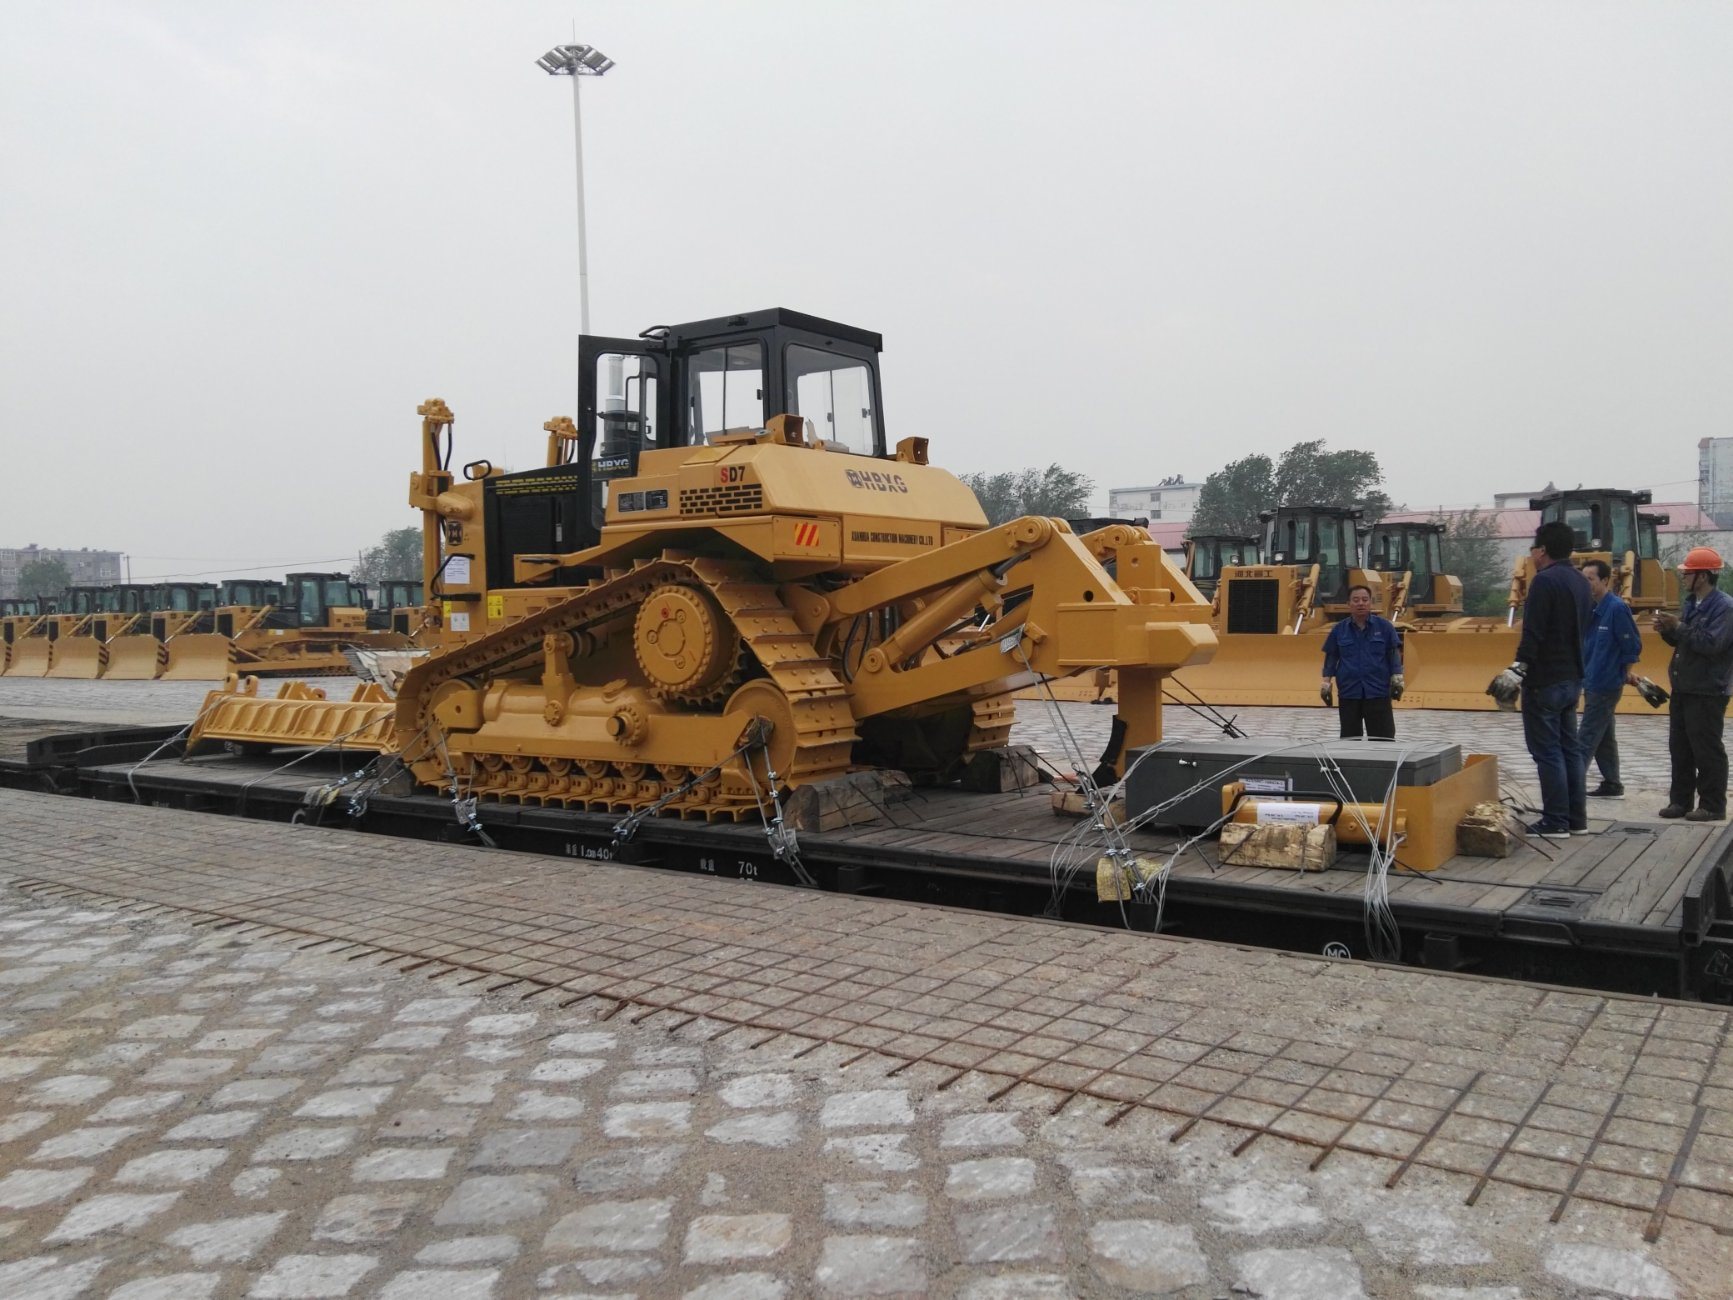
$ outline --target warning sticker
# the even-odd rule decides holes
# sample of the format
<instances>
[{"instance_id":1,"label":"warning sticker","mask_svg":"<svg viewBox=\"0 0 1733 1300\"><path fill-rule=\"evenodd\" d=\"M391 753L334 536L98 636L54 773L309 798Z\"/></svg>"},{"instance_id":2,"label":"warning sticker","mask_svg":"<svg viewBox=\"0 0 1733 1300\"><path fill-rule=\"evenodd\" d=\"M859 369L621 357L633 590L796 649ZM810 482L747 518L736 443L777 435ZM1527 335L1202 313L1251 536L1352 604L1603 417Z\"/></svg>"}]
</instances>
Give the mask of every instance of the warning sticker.
<instances>
[{"instance_id":1,"label":"warning sticker","mask_svg":"<svg viewBox=\"0 0 1733 1300\"><path fill-rule=\"evenodd\" d=\"M449 614L447 621L447 626L449 630L457 632L468 632L470 628L470 616L467 611Z\"/></svg>"},{"instance_id":2,"label":"warning sticker","mask_svg":"<svg viewBox=\"0 0 1733 1300\"><path fill-rule=\"evenodd\" d=\"M454 585L467 585L471 579L471 557L464 555L450 555L446 561L442 576L445 581Z\"/></svg>"},{"instance_id":3,"label":"warning sticker","mask_svg":"<svg viewBox=\"0 0 1733 1300\"><path fill-rule=\"evenodd\" d=\"M503 595L497 594L490 594L487 598L487 614L490 621L504 618L504 604Z\"/></svg>"}]
</instances>

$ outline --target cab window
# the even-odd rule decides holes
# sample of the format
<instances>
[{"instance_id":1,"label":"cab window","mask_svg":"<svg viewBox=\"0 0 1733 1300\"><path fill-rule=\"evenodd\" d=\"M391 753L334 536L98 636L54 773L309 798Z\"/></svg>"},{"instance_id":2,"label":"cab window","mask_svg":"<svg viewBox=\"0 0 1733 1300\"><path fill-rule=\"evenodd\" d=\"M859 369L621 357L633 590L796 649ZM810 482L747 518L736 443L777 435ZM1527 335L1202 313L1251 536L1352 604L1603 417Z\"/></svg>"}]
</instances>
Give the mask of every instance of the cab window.
<instances>
[{"instance_id":1,"label":"cab window","mask_svg":"<svg viewBox=\"0 0 1733 1300\"><path fill-rule=\"evenodd\" d=\"M762 344L751 342L709 349L695 354L690 360L687 398L691 436L694 442L732 429L762 428L765 420L764 399L764 360Z\"/></svg>"},{"instance_id":2,"label":"cab window","mask_svg":"<svg viewBox=\"0 0 1733 1300\"><path fill-rule=\"evenodd\" d=\"M876 428L871 367L863 360L804 345L790 344L786 351L787 411L811 421L816 437L855 454L872 455L876 453Z\"/></svg>"}]
</instances>

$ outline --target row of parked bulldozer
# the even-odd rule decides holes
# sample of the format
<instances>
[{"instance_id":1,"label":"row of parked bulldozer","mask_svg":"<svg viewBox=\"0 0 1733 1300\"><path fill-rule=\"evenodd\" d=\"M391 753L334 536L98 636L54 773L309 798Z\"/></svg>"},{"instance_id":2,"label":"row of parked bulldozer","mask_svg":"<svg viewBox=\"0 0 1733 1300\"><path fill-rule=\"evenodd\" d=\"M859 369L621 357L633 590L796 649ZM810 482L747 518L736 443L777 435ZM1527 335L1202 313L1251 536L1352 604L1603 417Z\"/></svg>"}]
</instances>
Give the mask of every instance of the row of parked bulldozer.
<instances>
[{"instance_id":1,"label":"row of parked bulldozer","mask_svg":"<svg viewBox=\"0 0 1733 1300\"><path fill-rule=\"evenodd\" d=\"M345 649L402 650L422 644L436 624L437 614L423 606L421 581L383 581L377 602L345 573L289 573L283 580L235 579L215 583L177 582L70 587L57 599L32 598L0 600L0 676L125 680L178 679L220 681L235 673L264 676L340 675L352 671Z\"/></svg>"},{"instance_id":2,"label":"row of parked bulldozer","mask_svg":"<svg viewBox=\"0 0 1733 1300\"><path fill-rule=\"evenodd\" d=\"M1172 679L1175 696L1224 706L1316 705L1324 638L1331 624L1347 615L1350 588L1361 584L1371 589L1374 609L1395 623L1403 637L1406 690L1398 708L1495 709L1485 692L1489 680L1514 659L1533 562L1524 555L1513 568L1504 615L1475 617L1464 614L1461 580L1445 571L1442 554L1443 523L1382 521L1363 528L1361 511L1337 506L1284 507L1261 514L1262 536L1200 535L1186 540L1185 573L1211 605L1218 646L1213 660L1181 668ZM1671 651L1653 628L1655 614L1680 604L1679 577L1661 562L1658 530L1670 517L1641 509L1652 501L1647 491L1579 488L1548 493L1529 502L1541 522L1564 521L1575 533L1574 564L1602 560L1612 568L1611 587L1627 601L1638 623L1645 649L1637 671L1664 683ZM1112 701L1116 687L1110 675L1097 672L1055 687L1062 698ZM1632 691L1620 706L1623 711L1648 712L1649 707Z\"/></svg>"}]
</instances>

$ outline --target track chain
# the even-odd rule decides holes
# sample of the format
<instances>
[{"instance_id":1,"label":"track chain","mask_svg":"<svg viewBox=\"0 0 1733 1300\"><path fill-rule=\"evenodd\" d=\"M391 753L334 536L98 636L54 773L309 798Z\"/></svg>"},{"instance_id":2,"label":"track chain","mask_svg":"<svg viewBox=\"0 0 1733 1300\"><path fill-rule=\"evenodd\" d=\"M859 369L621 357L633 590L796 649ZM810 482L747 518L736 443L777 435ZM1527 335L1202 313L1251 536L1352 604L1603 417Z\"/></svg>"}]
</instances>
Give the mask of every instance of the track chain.
<instances>
[{"instance_id":1,"label":"track chain","mask_svg":"<svg viewBox=\"0 0 1733 1300\"><path fill-rule=\"evenodd\" d=\"M583 632L628 616L661 585L679 583L707 589L739 631L743 643L787 701L796 739L788 770L776 773L785 788L846 772L856 735L847 691L828 659L822 658L769 584L748 563L702 558L651 560L577 592L559 603L417 665L406 674L398 694L397 743L423 784L441 786L446 778L442 748L419 739L439 733L431 711L435 692L448 682L530 670L539 664L547 635ZM572 759L547 754L473 771L473 793L491 797L629 811L658 800L675 782L673 774L663 771L664 780L648 779L641 763L580 763L574 776ZM749 780L724 778L702 784L666 809L670 814L726 818L755 813L758 806ZM709 759L696 755L691 771L703 770Z\"/></svg>"}]
</instances>

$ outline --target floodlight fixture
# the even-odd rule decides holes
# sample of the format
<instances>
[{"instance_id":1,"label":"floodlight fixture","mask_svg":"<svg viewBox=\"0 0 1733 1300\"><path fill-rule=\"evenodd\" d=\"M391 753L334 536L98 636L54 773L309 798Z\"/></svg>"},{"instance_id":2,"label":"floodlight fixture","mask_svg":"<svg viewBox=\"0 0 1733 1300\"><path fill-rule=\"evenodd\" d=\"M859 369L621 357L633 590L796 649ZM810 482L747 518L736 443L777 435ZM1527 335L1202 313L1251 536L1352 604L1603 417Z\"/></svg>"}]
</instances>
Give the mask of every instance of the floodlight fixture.
<instances>
[{"instance_id":1,"label":"floodlight fixture","mask_svg":"<svg viewBox=\"0 0 1733 1300\"><path fill-rule=\"evenodd\" d=\"M551 75L602 75L615 66L615 62L593 47L581 44L555 46L537 60L538 66Z\"/></svg>"}]
</instances>

